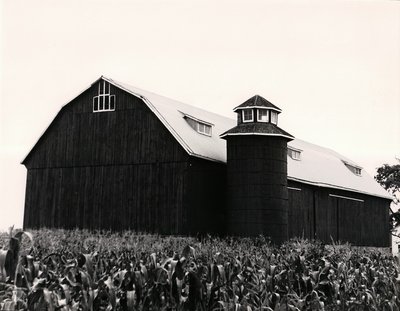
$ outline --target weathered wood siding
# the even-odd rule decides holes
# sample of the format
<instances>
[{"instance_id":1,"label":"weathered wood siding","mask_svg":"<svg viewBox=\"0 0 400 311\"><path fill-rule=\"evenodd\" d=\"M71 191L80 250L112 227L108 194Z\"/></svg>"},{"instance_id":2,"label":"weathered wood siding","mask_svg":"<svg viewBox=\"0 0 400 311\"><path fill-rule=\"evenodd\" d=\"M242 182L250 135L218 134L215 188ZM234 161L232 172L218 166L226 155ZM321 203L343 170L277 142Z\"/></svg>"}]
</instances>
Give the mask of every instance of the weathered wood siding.
<instances>
[{"instance_id":1,"label":"weathered wood siding","mask_svg":"<svg viewBox=\"0 0 400 311\"><path fill-rule=\"evenodd\" d=\"M349 242L354 245L365 246L390 247L390 239L388 223L390 202L389 200L353 192L328 188L316 187L288 180L289 192L289 237L295 237L316 238L328 243L335 241Z\"/></svg>"},{"instance_id":2,"label":"weathered wood siding","mask_svg":"<svg viewBox=\"0 0 400 311\"><path fill-rule=\"evenodd\" d=\"M92 113L92 99L97 93L97 86L95 85L62 108L60 112L24 162L28 169L35 168L44 168L67 167L130 164L161 162L174 162L187 161L187 154L179 144L146 105L142 100L120 89L111 86L111 92L116 95L116 110L109 112Z\"/></svg>"},{"instance_id":3,"label":"weathered wood siding","mask_svg":"<svg viewBox=\"0 0 400 311\"><path fill-rule=\"evenodd\" d=\"M132 229L141 231L177 234L187 232L188 225L187 213L191 207L184 206L189 156L158 119L140 99L119 89L112 87L111 92L116 95L116 111L92 113L92 97L98 93L96 84L63 108L24 162L28 169L24 223L24 227L43 227Z\"/></svg>"},{"instance_id":4,"label":"weathered wood siding","mask_svg":"<svg viewBox=\"0 0 400 311\"><path fill-rule=\"evenodd\" d=\"M228 198L227 211L228 233L236 235L255 235L264 234L270 236L276 244L285 241L288 236L288 201L287 178L287 140L279 137L255 136L227 136L227 183Z\"/></svg>"},{"instance_id":5,"label":"weathered wood siding","mask_svg":"<svg viewBox=\"0 0 400 311\"><path fill-rule=\"evenodd\" d=\"M187 167L185 162L158 163L109 166L91 166L68 168L54 168L32 169L28 171L28 187L26 197L25 220L24 227L35 228L41 227L107 229L119 230L128 229L145 232L155 232L165 234L179 234L186 231L187 210L183 205L183 199L185 188L185 172Z\"/></svg>"},{"instance_id":6,"label":"weathered wood siding","mask_svg":"<svg viewBox=\"0 0 400 311\"><path fill-rule=\"evenodd\" d=\"M289 237L300 237L310 239L314 238L315 230L315 221L314 204L313 206L314 198L314 191L315 191L313 187L305 184L294 183L288 179L288 211L289 223L288 225Z\"/></svg>"}]
</instances>

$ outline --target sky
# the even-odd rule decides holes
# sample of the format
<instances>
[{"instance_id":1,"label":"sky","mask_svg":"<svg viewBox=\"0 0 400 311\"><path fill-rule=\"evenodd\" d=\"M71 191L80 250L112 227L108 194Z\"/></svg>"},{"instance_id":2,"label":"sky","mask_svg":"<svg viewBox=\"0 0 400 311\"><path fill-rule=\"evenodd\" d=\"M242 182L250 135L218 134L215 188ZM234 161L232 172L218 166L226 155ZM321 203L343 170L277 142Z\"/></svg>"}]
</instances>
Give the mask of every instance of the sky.
<instances>
[{"instance_id":1,"label":"sky","mask_svg":"<svg viewBox=\"0 0 400 311\"><path fill-rule=\"evenodd\" d=\"M26 169L20 163L61 108L102 75L223 115L234 118L233 108L256 94L263 96L283 110L279 120L281 127L298 138L333 149L356 162L371 175L375 175L375 169L384 163L394 164L400 155L400 2L380 0L373 1L287 0L271 1L163 0L124 1L86 0L31 1L1 0L0 5L0 171L0 230L13 225L20 228L22 224L26 177Z\"/></svg>"}]
</instances>

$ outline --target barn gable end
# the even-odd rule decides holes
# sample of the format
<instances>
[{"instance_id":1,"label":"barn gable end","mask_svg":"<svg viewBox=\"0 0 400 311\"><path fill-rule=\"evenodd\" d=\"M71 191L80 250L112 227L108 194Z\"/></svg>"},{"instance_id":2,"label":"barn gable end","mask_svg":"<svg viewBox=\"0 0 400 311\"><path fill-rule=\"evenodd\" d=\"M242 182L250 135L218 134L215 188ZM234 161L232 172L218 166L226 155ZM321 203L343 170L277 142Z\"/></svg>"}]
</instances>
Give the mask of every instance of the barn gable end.
<instances>
[{"instance_id":1,"label":"barn gable end","mask_svg":"<svg viewBox=\"0 0 400 311\"><path fill-rule=\"evenodd\" d=\"M111 92L116 98L115 111L93 113L93 99L98 93L98 84L102 79L96 82L88 89L62 108L54 120L22 163L30 168L84 166L130 164L163 161L181 161L186 159L187 153L176 141L160 121L150 110L143 100L111 84Z\"/></svg>"},{"instance_id":2,"label":"barn gable end","mask_svg":"<svg viewBox=\"0 0 400 311\"><path fill-rule=\"evenodd\" d=\"M191 174L197 174L196 166L187 152L142 99L110 83L110 93L115 96L115 111L93 112L93 99L98 93L98 83L105 80L100 79L68 104L64 106L23 162L28 169L24 222L24 227L42 227L134 229L139 231L154 232L169 234L181 234L203 229L201 223L194 218L202 207L206 206L215 210L218 206L203 203L206 198L198 194L199 188L191 182ZM221 165L206 162L201 163L201 168L220 171ZM217 175L206 192L219 189L215 182L219 180ZM188 206L190 200L186 193L191 193L191 197L197 197L197 201Z\"/></svg>"}]
</instances>

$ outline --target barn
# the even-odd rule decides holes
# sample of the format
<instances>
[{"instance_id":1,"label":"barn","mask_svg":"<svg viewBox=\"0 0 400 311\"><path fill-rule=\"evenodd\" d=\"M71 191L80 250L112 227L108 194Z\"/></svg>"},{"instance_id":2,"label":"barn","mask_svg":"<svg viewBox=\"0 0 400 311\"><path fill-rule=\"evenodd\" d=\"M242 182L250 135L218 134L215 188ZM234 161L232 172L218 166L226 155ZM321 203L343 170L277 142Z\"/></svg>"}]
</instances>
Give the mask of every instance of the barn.
<instances>
[{"instance_id":1,"label":"barn","mask_svg":"<svg viewBox=\"0 0 400 311\"><path fill-rule=\"evenodd\" d=\"M233 120L102 76L62 108L22 162L27 169L24 221L24 228L76 228L126 230L164 234L189 235L201 233L247 236L265 234L278 243L292 237L317 238L325 242L347 241L355 245L390 247L388 220L391 196L356 163L332 150L300 140L278 127L278 119L281 109L257 94L233 109L238 118Z\"/></svg>"}]
</instances>

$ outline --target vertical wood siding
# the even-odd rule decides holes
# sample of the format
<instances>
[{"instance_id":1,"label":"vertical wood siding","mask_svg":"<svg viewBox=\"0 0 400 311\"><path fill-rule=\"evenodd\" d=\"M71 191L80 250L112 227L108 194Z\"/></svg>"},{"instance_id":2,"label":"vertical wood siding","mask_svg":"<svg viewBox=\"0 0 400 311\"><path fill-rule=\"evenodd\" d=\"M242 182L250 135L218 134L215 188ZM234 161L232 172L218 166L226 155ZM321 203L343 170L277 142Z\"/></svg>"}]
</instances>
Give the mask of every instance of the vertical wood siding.
<instances>
[{"instance_id":1,"label":"vertical wood siding","mask_svg":"<svg viewBox=\"0 0 400 311\"><path fill-rule=\"evenodd\" d=\"M80 228L97 228L118 230L129 229L145 232L156 232L164 234L179 234L183 232L183 221L186 217L182 202L185 185L186 162L172 163L154 164L62 168L34 169L29 171L28 179L37 182L30 182L29 202L27 198L27 206L24 226L32 228L43 227Z\"/></svg>"},{"instance_id":2,"label":"vertical wood siding","mask_svg":"<svg viewBox=\"0 0 400 311\"><path fill-rule=\"evenodd\" d=\"M354 245L365 246L390 247L390 239L388 223L390 202L389 200L352 192L326 188L316 187L296 182L289 180L288 186L301 189L301 191L289 190L289 237L295 237L316 238L321 240L326 243L332 243L332 241L350 242ZM356 200L345 199L347 198L355 198Z\"/></svg>"},{"instance_id":3,"label":"vertical wood siding","mask_svg":"<svg viewBox=\"0 0 400 311\"><path fill-rule=\"evenodd\" d=\"M111 88L111 93L116 95L116 111L92 113L92 98L97 92L97 85L82 94L63 108L24 162L28 169L24 222L24 227L44 227L126 229L173 234L184 233L187 228L187 210L184 206L186 186L186 175L189 158L187 154L158 119L141 100L119 89Z\"/></svg>"},{"instance_id":4,"label":"vertical wood siding","mask_svg":"<svg viewBox=\"0 0 400 311\"><path fill-rule=\"evenodd\" d=\"M111 88L111 92L116 95L116 111L92 113L92 97L97 93L97 87L95 86L82 94L70 103L62 108L60 112L23 163L29 168L46 168L130 164L179 161L187 161L188 155L142 100L119 89Z\"/></svg>"},{"instance_id":5,"label":"vertical wood siding","mask_svg":"<svg viewBox=\"0 0 400 311\"><path fill-rule=\"evenodd\" d=\"M218 163L196 158L191 158L189 166L187 176L188 181L187 186L186 201L186 205L188 213L188 232L192 234L202 233L223 234L226 228L224 210L226 204L225 200L226 196L226 165L222 163Z\"/></svg>"},{"instance_id":6,"label":"vertical wood siding","mask_svg":"<svg viewBox=\"0 0 400 311\"><path fill-rule=\"evenodd\" d=\"M314 195L314 190L312 187L302 184L293 184L289 179L288 186L296 189L288 189L288 208L289 226L288 224L289 232L289 237L300 237L310 239L314 238L314 211L313 207Z\"/></svg>"}]
</instances>

